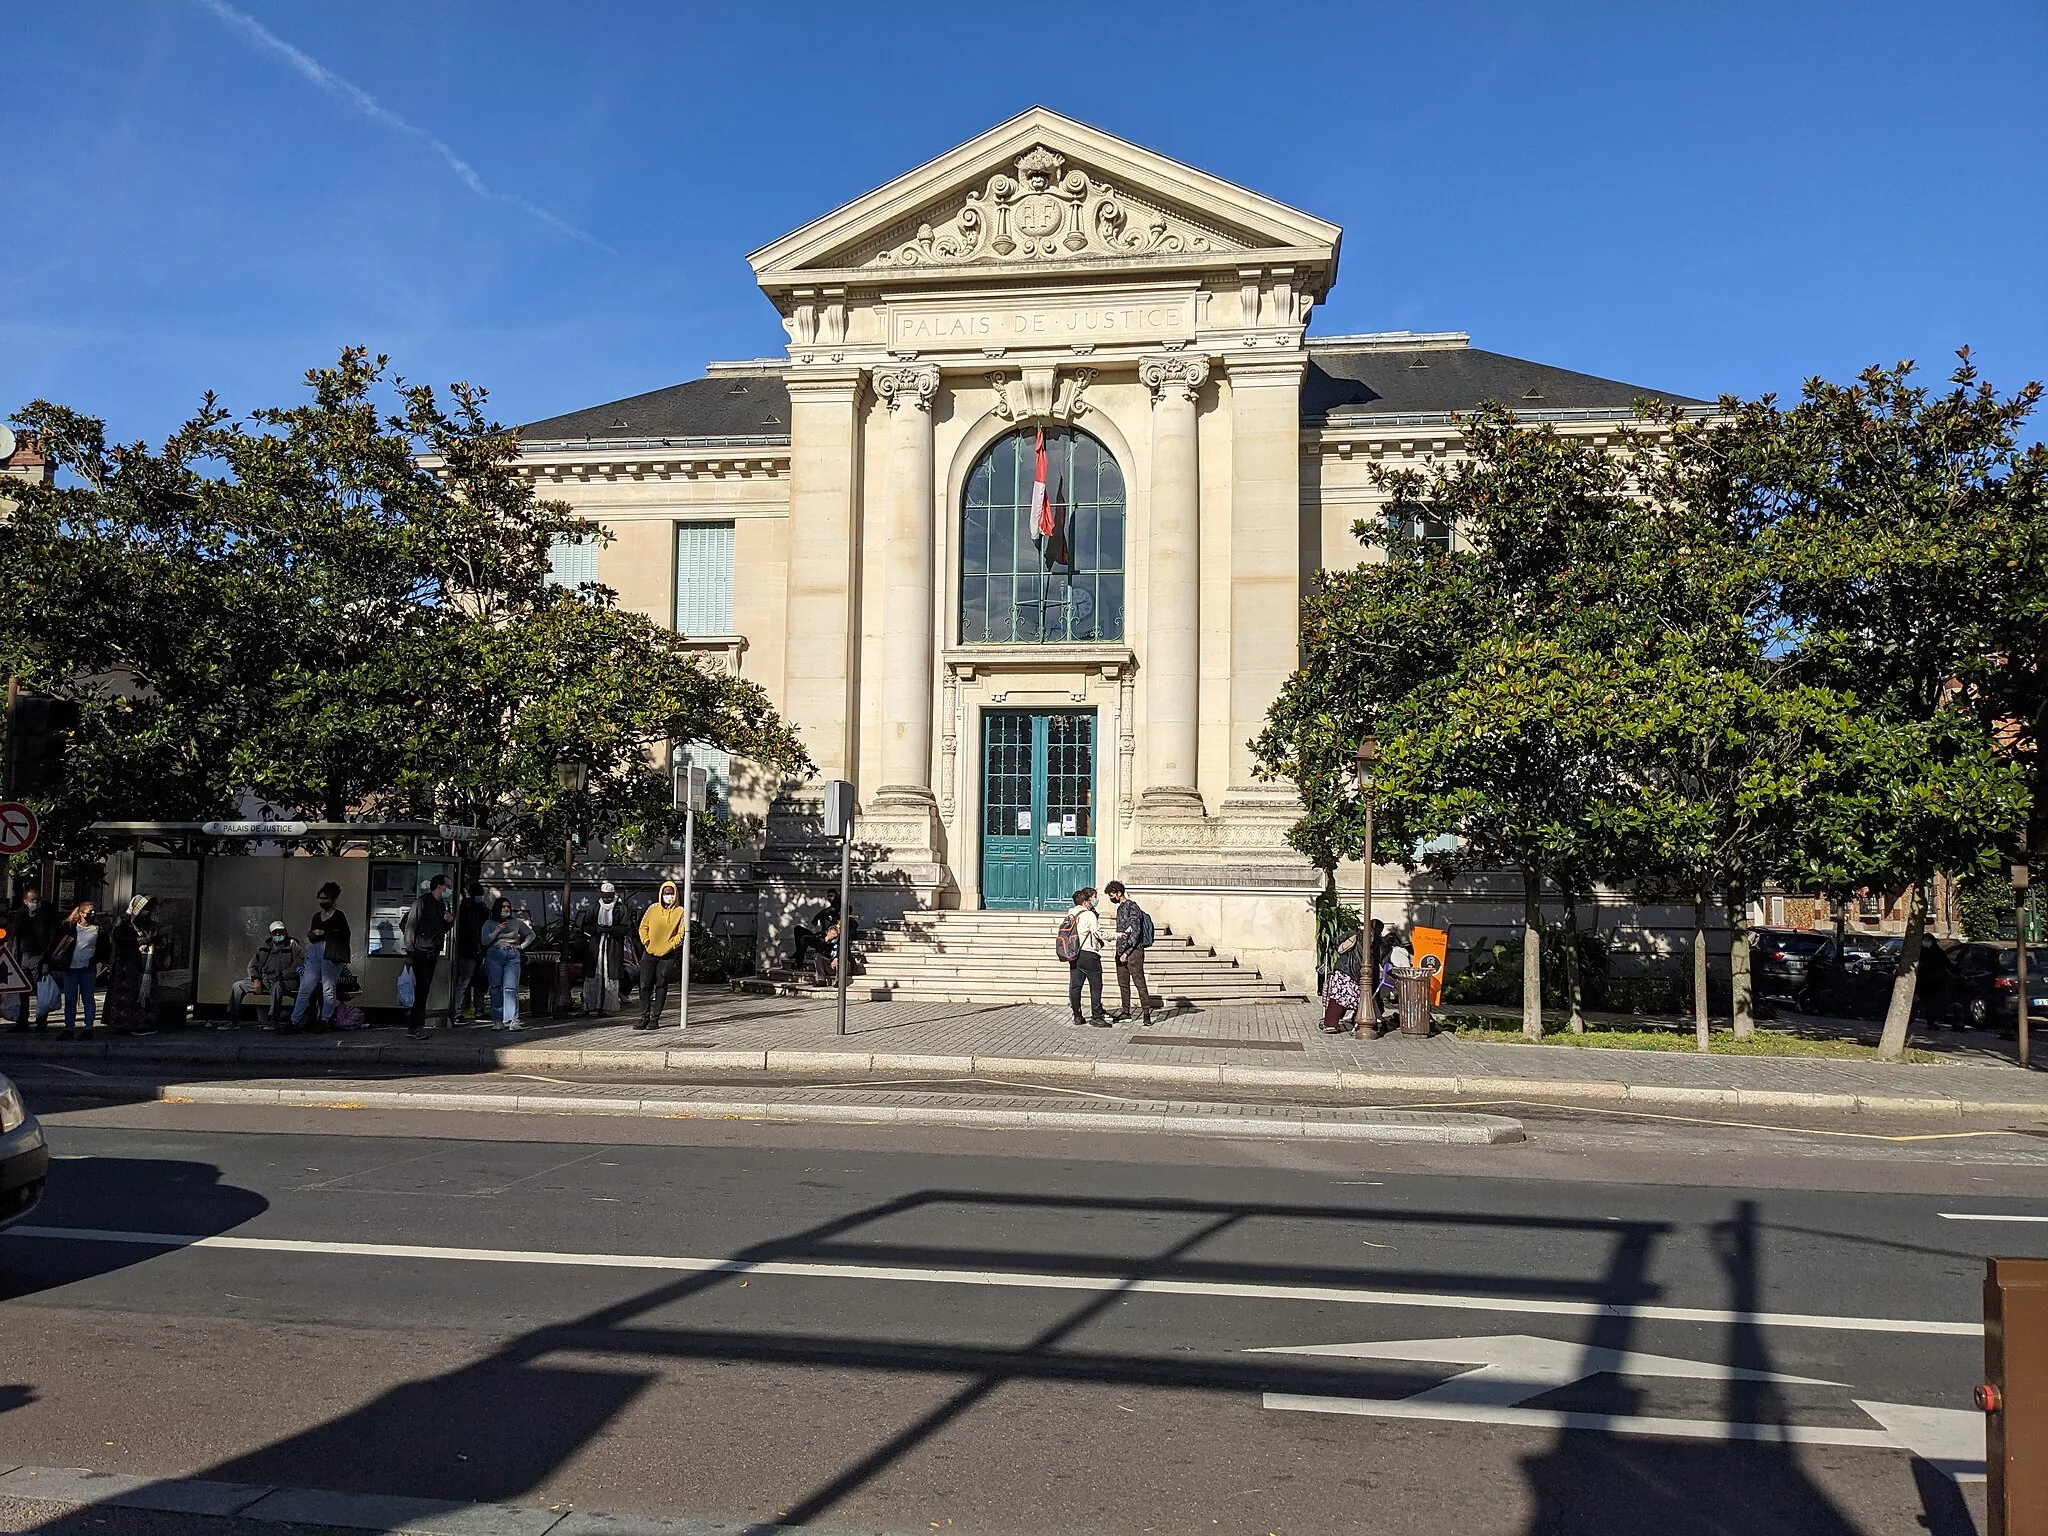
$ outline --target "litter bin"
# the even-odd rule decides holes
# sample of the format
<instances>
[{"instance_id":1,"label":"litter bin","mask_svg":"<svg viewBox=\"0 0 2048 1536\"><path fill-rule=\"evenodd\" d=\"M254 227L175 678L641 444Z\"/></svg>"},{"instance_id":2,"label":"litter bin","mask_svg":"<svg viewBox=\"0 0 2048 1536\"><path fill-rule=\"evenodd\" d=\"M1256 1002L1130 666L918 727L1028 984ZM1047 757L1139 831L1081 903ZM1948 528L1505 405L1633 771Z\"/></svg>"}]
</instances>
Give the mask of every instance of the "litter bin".
<instances>
[{"instance_id":1,"label":"litter bin","mask_svg":"<svg viewBox=\"0 0 2048 1536\"><path fill-rule=\"evenodd\" d=\"M1434 968L1399 967L1392 970L1392 977L1399 1020L1399 1031L1403 1036L1428 1037L1431 1032L1431 978Z\"/></svg>"}]
</instances>

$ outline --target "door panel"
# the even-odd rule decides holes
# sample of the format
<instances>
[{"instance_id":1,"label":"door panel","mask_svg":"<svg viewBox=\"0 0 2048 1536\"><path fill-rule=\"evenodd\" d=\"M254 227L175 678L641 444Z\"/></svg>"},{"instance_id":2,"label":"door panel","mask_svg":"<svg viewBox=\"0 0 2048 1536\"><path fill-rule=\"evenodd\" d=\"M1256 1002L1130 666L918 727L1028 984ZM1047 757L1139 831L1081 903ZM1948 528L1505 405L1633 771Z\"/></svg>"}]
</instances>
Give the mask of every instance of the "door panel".
<instances>
[{"instance_id":1,"label":"door panel","mask_svg":"<svg viewBox=\"0 0 2048 1536\"><path fill-rule=\"evenodd\" d=\"M987 711L984 715L983 755L982 893L984 906L991 909L1065 911L1073 890L1093 882L1095 863L1094 746L1096 721L1092 712Z\"/></svg>"}]
</instances>

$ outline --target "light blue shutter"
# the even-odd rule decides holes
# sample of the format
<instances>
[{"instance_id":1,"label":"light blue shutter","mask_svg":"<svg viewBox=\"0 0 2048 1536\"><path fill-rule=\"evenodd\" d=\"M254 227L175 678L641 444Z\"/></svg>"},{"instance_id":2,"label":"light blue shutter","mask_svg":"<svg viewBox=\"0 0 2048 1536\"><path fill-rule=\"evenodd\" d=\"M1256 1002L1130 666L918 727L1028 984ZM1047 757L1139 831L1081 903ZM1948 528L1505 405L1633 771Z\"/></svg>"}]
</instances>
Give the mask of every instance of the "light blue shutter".
<instances>
[{"instance_id":1,"label":"light blue shutter","mask_svg":"<svg viewBox=\"0 0 2048 1536\"><path fill-rule=\"evenodd\" d=\"M733 634L734 523L677 523L676 528L676 587L674 629L685 636Z\"/></svg>"},{"instance_id":2,"label":"light blue shutter","mask_svg":"<svg viewBox=\"0 0 2048 1536\"><path fill-rule=\"evenodd\" d=\"M557 536L550 547L548 584L573 588L597 582L598 544L594 539L579 541Z\"/></svg>"}]
</instances>

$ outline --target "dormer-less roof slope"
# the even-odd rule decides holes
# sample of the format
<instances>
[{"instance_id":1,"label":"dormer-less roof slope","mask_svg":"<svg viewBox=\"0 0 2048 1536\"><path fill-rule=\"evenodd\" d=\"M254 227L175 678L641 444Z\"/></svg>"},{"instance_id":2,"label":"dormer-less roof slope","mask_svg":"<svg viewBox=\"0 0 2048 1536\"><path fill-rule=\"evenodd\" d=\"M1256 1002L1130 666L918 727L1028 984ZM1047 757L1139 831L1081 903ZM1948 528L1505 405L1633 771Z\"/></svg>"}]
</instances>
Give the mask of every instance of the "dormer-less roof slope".
<instances>
[{"instance_id":1,"label":"dormer-less roof slope","mask_svg":"<svg viewBox=\"0 0 2048 1536\"><path fill-rule=\"evenodd\" d=\"M1082 265L1224 269L1247 260L1297 267L1297 289L1320 295L1335 281L1340 227L1041 106L1036 106L754 252L748 259L760 284L773 298L797 288L851 281L885 286L905 279L975 282ZM1068 222L1059 222L1062 204L1075 211Z\"/></svg>"},{"instance_id":2,"label":"dormer-less roof slope","mask_svg":"<svg viewBox=\"0 0 2048 1536\"><path fill-rule=\"evenodd\" d=\"M1707 404L1671 391L1625 383L1465 346L1398 349L1375 346L1354 351L1311 344L1311 359L1302 388L1301 409L1304 424L1323 424L1333 419L1370 421L1374 416L1466 411L1490 400L1520 412L1608 410L1625 416L1639 398L1656 398L1678 406Z\"/></svg>"},{"instance_id":3,"label":"dormer-less roof slope","mask_svg":"<svg viewBox=\"0 0 2048 1536\"><path fill-rule=\"evenodd\" d=\"M789 413L787 388L779 376L762 374L711 376L541 420L519 428L522 440L532 443L613 440L762 439L787 442Z\"/></svg>"}]
</instances>

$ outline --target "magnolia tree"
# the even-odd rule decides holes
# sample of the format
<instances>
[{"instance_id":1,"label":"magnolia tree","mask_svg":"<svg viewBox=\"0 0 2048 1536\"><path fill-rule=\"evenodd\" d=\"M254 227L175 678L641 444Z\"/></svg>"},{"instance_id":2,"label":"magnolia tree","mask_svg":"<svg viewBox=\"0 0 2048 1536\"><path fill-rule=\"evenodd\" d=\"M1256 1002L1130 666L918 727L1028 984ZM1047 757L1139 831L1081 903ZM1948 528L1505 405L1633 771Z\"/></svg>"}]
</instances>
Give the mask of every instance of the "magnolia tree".
<instances>
[{"instance_id":1,"label":"magnolia tree","mask_svg":"<svg viewBox=\"0 0 2048 1536\"><path fill-rule=\"evenodd\" d=\"M0 663L31 687L77 699L84 710L64 781L42 807L59 848L89 853L86 824L102 817L188 819L230 812L244 793L325 819L386 817L476 824L507 852L553 851L571 830L629 846L665 839L680 830L663 749L671 742L711 742L777 776L808 770L802 746L756 685L701 665L676 636L594 586L572 591L549 583L550 553L560 542L602 537L519 474L517 433L489 420L483 391L459 384L443 397L387 375L387 361L350 348L333 367L310 371L302 402L236 419L212 398L160 447L110 444L100 421L40 400L15 415L60 469L56 484L26 488L0 534ZM567 795L553 766L564 759L588 765L583 791Z\"/></svg>"}]
</instances>

